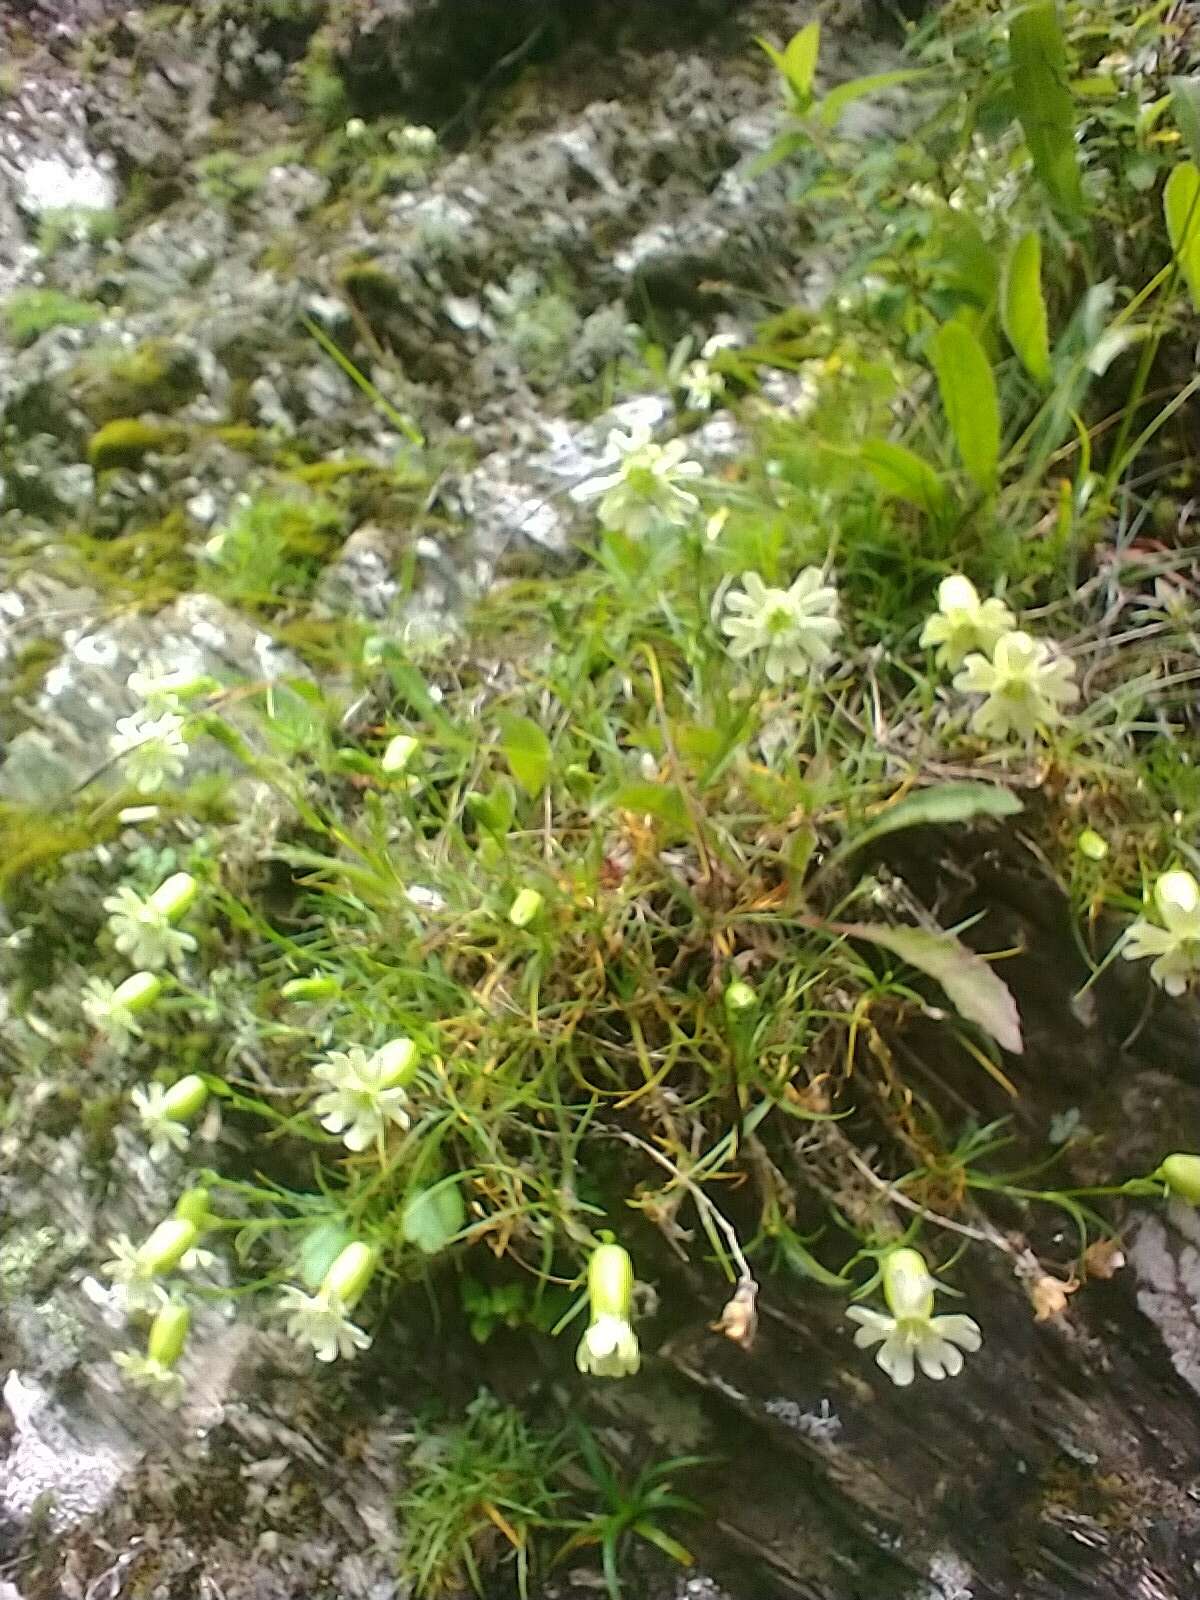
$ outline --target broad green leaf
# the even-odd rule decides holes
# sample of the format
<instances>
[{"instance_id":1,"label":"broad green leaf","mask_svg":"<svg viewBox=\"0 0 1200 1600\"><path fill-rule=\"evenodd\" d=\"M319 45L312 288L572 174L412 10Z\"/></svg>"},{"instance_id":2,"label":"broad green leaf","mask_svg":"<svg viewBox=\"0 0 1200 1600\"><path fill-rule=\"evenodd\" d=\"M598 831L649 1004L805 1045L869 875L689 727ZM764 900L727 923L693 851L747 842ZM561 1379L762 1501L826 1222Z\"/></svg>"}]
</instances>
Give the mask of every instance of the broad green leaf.
<instances>
[{"instance_id":1,"label":"broad green leaf","mask_svg":"<svg viewBox=\"0 0 1200 1600\"><path fill-rule=\"evenodd\" d=\"M1001 302L1002 323L1009 342L1031 377L1041 386L1048 382L1051 370L1047 312L1041 284L1041 246L1038 234L1031 231L1023 235L1016 243L1009 257L1004 275Z\"/></svg>"},{"instance_id":2,"label":"broad green leaf","mask_svg":"<svg viewBox=\"0 0 1200 1600\"><path fill-rule=\"evenodd\" d=\"M678 829L686 829L688 823L687 808L682 794L677 785L651 782L631 782L621 786L613 795L610 803L615 807L638 814L649 815Z\"/></svg>"},{"instance_id":3,"label":"broad green leaf","mask_svg":"<svg viewBox=\"0 0 1200 1600\"><path fill-rule=\"evenodd\" d=\"M965 781L946 784L912 793L886 810L865 828L839 847L832 859L840 859L881 837L916 826L958 824L980 817L1003 818L1018 814L1023 810L1022 803L1008 790L997 785Z\"/></svg>"},{"instance_id":4,"label":"broad green leaf","mask_svg":"<svg viewBox=\"0 0 1200 1600\"><path fill-rule=\"evenodd\" d=\"M1016 97L1016 108L1034 168L1055 206L1066 215L1080 215L1085 205L1075 146L1074 106L1068 84L1069 77L1065 44L1054 0L1040 0L1013 15L1009 31L1010 59Z\"/></svg>"},{"instance_id":5,"label":"broad green leaf","mask_svg":"<svg viewBox=\"0 0 1200 1600\"><path fill-rule=\"evenodd\" d=\"M963 945L955 936L945 931L933 932L916 928L890 928L868 924L836 925L838 931L889 950L911 965L937 981L961 1016L979 1026L1007 1050L1017 1055L1023 1052L1019 1011L1010 990L987 962Z\"/></svg>"},{"instance_id":6,"label":"broad green leaf","mask_svg":"<svg viewBox=\"0 0 1200 1600\"><path fill-rule=\"evenodd\" d=\"M817 111L820 121L827 127L834 126L848 105L862 98L906 83L925 75L923 69L902 69L861 77L836 86L820 101Z\"/></svg>"},{"instance_id":7,"label":"broad green leaf","mask_svg":"<svg viewBox=\"0 0 1200 1600\"><path fill-rule=\"evenodd\" d=\"M971 216L947 210L930 239L929 250L939 286L981 311L990 312L998 297L1000 286L1000 271L994 247Z\"/></svg>"},{"instance_id":8,"label":"broad green leaf","mask_svg":"<svg viewBox=\"0 0 1200 1600\"><path fill-rule=\"evenodd\" d=\"M501 748L516 781L532 797L539 795L545 787L552 766L552 750L546 734L531 718L510 715L500 717Z\"/></svg>"},{"instance_id":9,"label":"broad green leaf","mask_svg":"<svg viewBox=\"0 0 1200 1600\"><path fill-rule=\"evenodd\" d=\"M760 37L757 42L770 58L787 82L801 108L806 108L811 100L820 46L820 22L812 22L797 32L782 52Z\"/></svg>"},{"instance_id":10,"label":"broad green leaf","mask_svg":"<svg viewBox=\"0 0 1200 1600\"><path fill-rule=\"evenodd\" d=\"M1175 76L1168 80L1171 91L1171 106L1173 117L1196 163L1200 165L1200 77L1189 77Z\"/></svg>"},{"instance_id":11,"label":"broad green leaf","mask_svg":"<svg viewBox=\"0 0 1200 1600\"><path fill-rule=\"evenodd\" d=\"M510 830L516 813L516 797L513 785L509 779L499 779L487 794L473 790L466 798L468 808L479 825L499 838L504 838Z\"/></svg>"},{"instance_id":12,"label":"broad green leaf","mask_svg":"<svg viewBox=\"0 0 1200 1600\"><path fill-rule=\"evenodd\" d=\"M887 496L905 501L935 516L946 510L948 496L945 486L934 468L923 459L905 446L886 440L868 440L861 448L861 458L875 480Z\"/></svg>"},{"instance_id":13,"label":"broad green leaf","mask_svg":"<svg viewBox=\"0 0 1200 1600\"><path fill-rule=\"evenodd\" d=\"M946 417L963 466L976 485L986 493L996 488L1000 446L1000 421L998 397L993 372L981 344L963 323L954 322L943 325L931 343L931 356Z\"/></svg>"},{"instance_id":14,"label":"broad green leaf","mask_svg":"<svg viewBox=\"0 0 1200 1600\"><path fill-rule=\"evenodd\" d=\"M1174 167L1164 189L1164 210L1171 244L1195 307L1200 310L1200 170L1191 160Z\"/></svg>"},{"instance_id":15,"label":"broad green leaf","mask_svg":"<svg viewBox=\"0 0 1200 1600\"><path fill-rule=\"evenodd\" d=\"M450 1177L414 1195L405 1206L401 1223L401 1236L429 1256L437 1254L460 1232L466 1220L466 1209L457 1177Z\"/></svg>"}]
</instances>

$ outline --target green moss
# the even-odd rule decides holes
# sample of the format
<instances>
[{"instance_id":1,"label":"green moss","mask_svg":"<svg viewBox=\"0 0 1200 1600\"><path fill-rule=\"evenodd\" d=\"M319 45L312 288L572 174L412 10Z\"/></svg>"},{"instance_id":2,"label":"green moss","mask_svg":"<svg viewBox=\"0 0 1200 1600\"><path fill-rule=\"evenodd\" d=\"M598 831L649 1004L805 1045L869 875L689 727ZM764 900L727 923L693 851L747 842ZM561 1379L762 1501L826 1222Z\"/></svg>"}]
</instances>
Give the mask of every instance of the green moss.
<instances>
[{"instance_id":1,"label":"green moss","mask_svg":"<svg viewBox=\"0 0 1200 1600\"><path fill-rule=\"evenodd\" d=\"M97 210L67 207L44 211L39 219L38 246L44 255L52 256L68 245L81 242L98 243L117 236L120 230L118 213L114 210L102 209Z\"/></svg>"},{"instance_id":2,"label":"green moss","mask_svg":"<svg viewBox=\"0 0 1200 1600\"><path fill-rule=\"evenodd\" d=\"M308 593L321 567L343 536L345 517L341 508L318 496L267 494L261 494L237 512L218 538L211 584L214 591L237 604L271 610L286 598Z\"/></svg>"},{"instance_id":3,"label":"green moss","mask_svg":"<svg viewBox=\"0 0 1200 1600\"><path fill-rule=\"evenodd\" d=\"M121 466L136 467L150 453L172 453L181 449L187 436L179 427L148 422L134 418L120 418L104 424L89 440L87 451L89 464L98 472Z\"/></svg>"},{"instance_id":4,"label":"green moss","mask_svg":"<svg viewBox=\"0 0 1200 1600\"><path fill-rule=\"evenodd\" d=\"M212 204L234 206L244 203L259 191L272 168L304 160L304 151L302 145L290 143L271 147L249 158L235 150L221 150L200 159L192 166L200 194Z\"/></svg>"},{"instance_id":5,"label":"green moss","mask_svg":"<svg viewBox=\"0 0 1200 1600\"><path fill-rule=\"evenodd\" d=\"M80 407L95 424L133 418L148 411L170 414L197 397L203 386L194 353L165 339L149 339L128 350L107 348L91 351L70 375Z\"/></svg>"},{"instance_id":6,"label":"green moss","mask_svg":"<svg viewBox=\"0 0 1200 1600\"><path fill-rule=\"evenodd\" d=\"M86 326L99 320L104 314L104 307L94 302L86 301L51 288L20 290L5 303L2 314L8 333L18 344L27 344L49 329L60 326Z\"/></svg>"}]
</instances>

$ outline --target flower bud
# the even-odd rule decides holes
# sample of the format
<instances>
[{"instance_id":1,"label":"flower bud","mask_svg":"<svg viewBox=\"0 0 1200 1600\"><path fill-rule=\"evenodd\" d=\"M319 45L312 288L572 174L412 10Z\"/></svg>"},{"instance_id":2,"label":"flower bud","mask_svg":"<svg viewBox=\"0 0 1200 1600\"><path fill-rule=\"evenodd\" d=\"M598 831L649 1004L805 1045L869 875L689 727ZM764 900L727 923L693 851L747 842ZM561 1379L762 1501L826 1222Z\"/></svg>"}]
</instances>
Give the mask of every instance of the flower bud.
<instances>
[{"instance_id":1,"label":"flower bud","mask_svg":"<svg viewBox=\"0 0 1200 1600\"><path fill-rule=\"evenodd\" d=\"M384 1089L397 1087L408 1083L415 1074L419 1061L419 1052L415 1043L409 1038L398 1038L386 1043L374 1052L372 1064L379 1069L380 1075L379 1089Z\"/></svg>"},{"instance_id":2,"label":"flower bud","mask_svg":"<svg viewBox=\"0 0 1200 1600\"><path fill-rule=\"evenodd\" d=\"M927 1319L932 1312L934 1283L923 1258L918 1251L910 1248L899 1248L890 1252L883 1261L882 1272L884 1297L895 1319Z\"/></svg>"},{"instance_id":3,"label":"flower bud","mask_svg":"<svg viewBox=\"0 0 1200 1600\"><path fill-rule=\"evenodd\" d=\"M1157 880L1154 891L1154 898L1161 916L1168 927L1172 927L1180 919L1194 916L1200 906L1200 887L1191 873L1179 868L1162 874Z\"/></svg>"},{"instance_id":4,"label":"flower bud","mask_svg":"<svg viewBox=\"0 0 1200 1600\"><path fill-rule=\"evenodd\" d=\"M404 773L420 748L420 740L410 735L396 735L387 745L380 762L382 771L391 775Z\"/></svg>"},{"instance_id":5,"label":"flower bud","mask_svg":"<svg viewBox=\"0 0 1200 1600\"><path fill-rule=\"evenodd\" d=\"M313 1002L331 998L340 993L340 983L334 976L311 976L293 979L283 984L280 993L285 1000Z\"/></svg>"},{"instance_id":6,"label":"flower bud","mask_svg":"<svg viewBox=\"0 0 1200 1600\"><path fill-rule=\"evenodd\" d=\"M355 1242L346 1246L338 1255L322 1281L320 1293L336 1295L347 1310L352 1309L367 1288L377 1264L377 1251L363 1243Z\"/></svg>"},{"instance_id":7,"label":"flower bud","mask_svg":"<svg viewBox=\"0 0 1200 1600\"><path fill-rule=\"evenodd\" d=\"M736 979L728 985L724 993L724 1003L728 1012L733 1015L744 1013L754 1008L758 1002L757 994L749 984Z\"/></svg>"},{"instance_id":8,"label":"flower bud","mask_svg":"<svg viewBox=\"0 0 1200 1600\"><path fill-rule=\"evenodd\" d=\"M147 1353L150 1359L157 1362L165 1369L172 1368L181 1356L190 1326L190 1310L179 1302L168 1302L156 1315L151 1326L148 1338Z\"/></svg>"},{"instance_id":9,"label":"flower bud","mask_svg":"<svg viewBox=\"0 0 1200 1600\"><path fill-rule=\"evenodd\" d=\"M167 1091L162 1104L162 1114L171 1121L187 1122L202 1110L208 1098L209 1090L203 1078L196 1074L189 1074L177 1082Z\"/></svg>"},{"instance_id":10,"label":"flower bud","mask_svg":"<svg viewBox=\"0 0 1200 1600\"><path fill-rule=\"evenodd\" d=\"M1079 835L1077 841L1077 847L1081 855L1094 862L1099 862L1105 859L1109 853L1109 846L1107 842L1099 833L1089 828L1082 831Z\"/></svg>"},{"instance_id":11,"label":"flower bud","mask_svg":"<svg viewBox=\"0 0 1200 1600\"><path fill-rule=\"evenodd\" d=\"M1185 1153L1175 1153L1165 1159L1154 1175L1165 1183L1171 1195L1193 1206L1200 1205L1200 1155Z\"/></svg>"},{"instance_id":12,"label":"flower bud","mask_svg":"<svg viewBox=\"0 0 1200 1600\"><path fill-rule=\"evenodd\" d=\"M538 915L543 905L543 897L538 891L531 888L525 888L519 892L512 903L508 915L509 922L515 927L521 929L528 927Z\"/></svg>"},{"instance_id":13,"label":"flower bud","mask_svg":"<svg viewBox=\"0 0 1200 1600\"><path fill-rule=\"evenodd\" d=\"M184 1218L174 1217L160 1222L136 1252L138 1266L144 1274L151 1277L163 1275L174 1268L197 1242L198 1231L194 1223Z\"/></svg>"},{"instance_id":14,"label":"flower bud","mask_svg":"<svg viewBox=\"0 0 1200 1600\"><path fill-rule=\"evenodd\" d=\"M199 885L193 876L186 872L179 872L169 877L149 897L149 905L171 922L175 922L186 913L198 895Z\"/></svg>"},{"instance_id":15,"label":"flower bud","mask_svg":"<svg viewBox=\"0 0 1200 1600\"><path fill-rule=\"evenodd\" d=\"M174 1216L193 1224L197 1230L202 1230L209 1220L210 1191L203 1187L195 1187L184 1191L179 1197L174 1208Z\"/></svg>"},{"instance_id":16,"label":"flower bud","mask_svg":"<svg viewBox=\"0 0 1200 1600\"><path fill-rule=\"evenodd\" d=\"M132 974L117 986L112 996L113 1010L122 1009L131 1014L138 1014L152 1006L161 994L163 987L162 979L154 973L143 971Z\"/></svg>"},{"instance_id":17,"label":"flower bud","mask_svg":"<svg viewBox=\"0 0 1200 1600\"><path fill-rule=\"evenodd\" d=\"M592 1254L588 1267L588 1291L593 1318L609 1316L627 1320L631 1314L634 1279L632 1260L624 1248L614 1243L600 1244Z\"/></svg>"}]
</instances>

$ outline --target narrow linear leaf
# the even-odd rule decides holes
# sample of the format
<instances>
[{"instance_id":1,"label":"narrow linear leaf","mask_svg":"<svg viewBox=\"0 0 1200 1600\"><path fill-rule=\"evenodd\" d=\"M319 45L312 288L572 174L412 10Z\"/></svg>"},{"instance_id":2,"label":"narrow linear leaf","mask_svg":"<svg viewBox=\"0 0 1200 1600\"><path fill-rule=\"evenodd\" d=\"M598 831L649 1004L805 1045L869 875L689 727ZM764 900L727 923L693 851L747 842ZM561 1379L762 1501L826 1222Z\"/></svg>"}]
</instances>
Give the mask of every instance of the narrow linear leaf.
<instances>
[{"instance_id":1,"label":"narrow linear leaf","mask_svg":"<svg viewBox=\"0 0 1200 1600\"><path fill-rule=\"evenodd\" d=\"M1187 161L1174 168L1164 188L1164 211L1172 249L1178 261L1194 306L1200 310L1200 170L1194 162Z\"/></svg>"},{"instance_id":2,"label":"narrow linear leaf","mask_svg":"<svg viewBox=\"0 0 1200 1600\"><path fill-rule=\"evenodd\" d=\"M952 934L913 928L890 928L868 924L832 925L836 931L887 949L939 983L960 1015L983 1029L1005 1049L1017 1055L1023 1052L1019 1011L1010 990L983 958L971 951Z\"/></svg>"},{"instance_id":3,"label":"narrow linear leaf","mask_svg":"<svg viewBox=\"0 0 1200 1600\"><path fill-rule=\"evenodd\" d=\"M931 355L944 411L964 469L982 492L991 492L996 486L1001 441L999 403L994 376L985 351L973 333L961 322L950 322L941 327L931 344Z\"/></svg>"},{"instance_id":4,"label":"narrow linear leaf","mask_svg":"<svg viewBox=\"0 0 1200 1600\"><path fill-rule=\"evenodd\" d=\"M862 98L908 83L925 75L924 69L901 69L857 78L837 86L822 99L817 110L820 121L827 127L833 127L850 104Z\"/></svg>"},{"instance_id":5,"label":"narrow linear leaf","mask_svg":"<svg viewBox=\"0 0 1200 1600\"><path fill-rule=\"evenodd\" d=\"M935 517L946 511L948 500L947 489L935 469L928 462L906 447L890 440L867 440L861 448L861 458L874 479L888 497L905 501Z\"/></svg>"},{"instance_id":6,"label":"narrow linear leaf","mask_svg":"<svg viewBox=\"0 0 1200 1600\"><path fill-rule=\"evenodd\" d=\"M853 1286L848 1281L826 1268L805 1246L793 1232L788 1230L780 1233L778 1243L780 1254L787 1268L800 1278L812 1281L826 1288L845 1293Z\"/></svg>"},{"instance_id":7,"label":"narrow linear leaf","mask_svg":"<svg viewBox=\"0 0 1200 1600\"><path fill-rule=\"evenodd\" d=\"M1023 810L1022 803L1007 789L991 784L967 781L947 784L913 793L889 808L864 829L845 842L835 853L834 859L841 859L883 836L917 826L957 824L982 816L1000 819L1015 815Z\"/></svg>"},{"instance_id":8,"label":"narrow linear leaf","mask_svg":"<svg viewBox=\"0 0 1200 1600\"><path fill-rule=\"evenodd\" d=\"M1015 91L1016 109L1035 170L1055 206L1062 212L1075 217L1084 211L1084 197L1075 146L1075 123L1065 44L1054 0L1042 0L1015 13L1009 29L1010 61Z\"/></svg>"},{"instance_id":9,"label":"narrow linear leaf","mask_svg":"<svg viewBox=\"0 0 1200 1600\"><path fill-rule=\"evenodd\" d=\"M546 784L552 767L552 751L548 738L542 729L530 718L506 715L500 718L501 748L516 782L532 797L539 796Z\"/></svg>"},{"instance_id":10,"label":"narrow linear leaf","mask_svg":"<svg viewBox=\"0 0 1200 1600\"><path fill-rule=\"evenodd\" d=\"M1009 257L1003 279L1001 310L1004 331L1013 349L1032 378L1041 386L1049 381L1051 369L1047 311L1041 284L1041 243L1037 233L1031 231L1023 235L1016 243Z\"/></svg>"},{"instance_id":11,"label":"narrow linear leaf","mask_svg":"<svg viewBox=\"0 0 1200 1600\"><path fill-rule=\"evenodd\" d=\"M1171 92L1171 108L1173 117L1196 163L1200 165L1200 77L1173 76L1168 81Z\"/></svg>"}]
</instances>

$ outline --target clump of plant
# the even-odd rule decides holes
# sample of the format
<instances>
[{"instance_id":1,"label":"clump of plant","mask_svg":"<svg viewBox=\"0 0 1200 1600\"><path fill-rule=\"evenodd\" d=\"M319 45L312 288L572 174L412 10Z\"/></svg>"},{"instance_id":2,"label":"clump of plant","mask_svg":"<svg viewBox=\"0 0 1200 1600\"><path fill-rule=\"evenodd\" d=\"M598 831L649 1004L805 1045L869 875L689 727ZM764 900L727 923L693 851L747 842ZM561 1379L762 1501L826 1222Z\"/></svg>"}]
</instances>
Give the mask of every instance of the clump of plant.
<instances>
[{"instance_id":1,"label":"clump of plant","mask_svg":"<svg viewBox=\"0 0 1200 1600\"><path fill-rule=\"evenodd\" d=\"M227 524L215 533L205 549L210 565L209 581L213 591L236 603L258 609L274 609L307 592L344 532L344 514L335 503L317 494L263 492L250 498L234 512Z\"/></svg>"},{"instance_id":2,"label":"clump of plant","mask_svg":"<svg viewBox=\"0 0 1200 1600\"><path fill-rule=\"evenodd\" d=\"M104 315L104 307L95 302L85 300L51 288L21 290L8 298L2 309L4 324L11 338L18 344L28 344L50 329L57 327L84 327L99 321Z\"/></svg>"}]
</instances>

